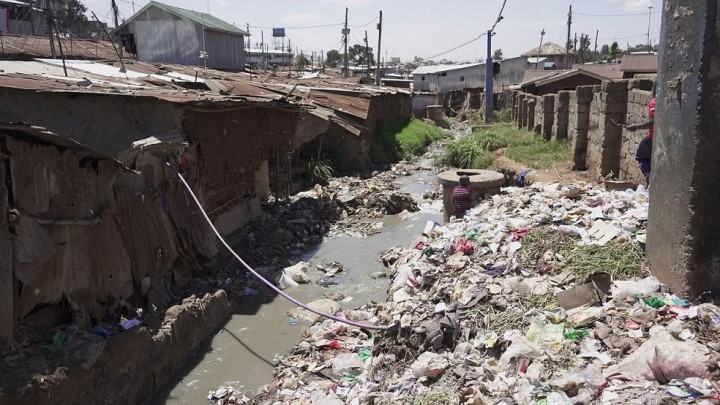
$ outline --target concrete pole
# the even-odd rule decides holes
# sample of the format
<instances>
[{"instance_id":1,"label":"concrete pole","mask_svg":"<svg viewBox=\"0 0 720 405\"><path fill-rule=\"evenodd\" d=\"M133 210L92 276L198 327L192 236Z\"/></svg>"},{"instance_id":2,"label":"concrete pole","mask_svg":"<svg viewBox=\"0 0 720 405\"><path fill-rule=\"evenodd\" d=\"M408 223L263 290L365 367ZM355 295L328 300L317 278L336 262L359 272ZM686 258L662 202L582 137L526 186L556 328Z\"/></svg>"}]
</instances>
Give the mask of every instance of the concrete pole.
<instances>
[{"instance_id":1,"label":"concrete pole","mask_svg":"<svg viewBox=\"0 0 720 405\"><path fill-rule=\"evenodd\" d=\"M488 123L493 121L493 112L494 108L493 103L493 69L492 52L491 39L493 34L490 29L487 33L487 54L485 70L485 108L485 122Z\"/></svg>"},{"instance_id":2,"label":"concrete pole","mask_svg":"<svg viewBox=\"0 0 720 405\"><path fill-rule=\"evenodd\" d=\"M375 84L379 86L381 83L381 68L380 64L381 60L381 48L382 26L382 9L379 13L379 22L377 26L378 32L379 32L378 41L377 59L376 64L376 69Z\"/></svg>"},{"instance_id":3,"label":"concrete pole","mask_svg":"<svg viewBox=\"0 0 720 405\"><path fill-rule=\"evenodd\" d=\"M716 87L720 79L720 72L716 67L720 62L720 54L716 51L720 45L718 25L718 5L716 0L700 0L693 2L692 13L678 14L664 11L681 9L687 5L684 0L664 0L658 68L657 103L654 129L647 243L647 250L651 271L660 281L669 285L672 292L682 297L694 298L705 292L720 293L720 205L720 176L716 175L717 157L720 152L720 139L717 135L717 129L720 124L720 90Z\"/></svg>"}]
</instances>

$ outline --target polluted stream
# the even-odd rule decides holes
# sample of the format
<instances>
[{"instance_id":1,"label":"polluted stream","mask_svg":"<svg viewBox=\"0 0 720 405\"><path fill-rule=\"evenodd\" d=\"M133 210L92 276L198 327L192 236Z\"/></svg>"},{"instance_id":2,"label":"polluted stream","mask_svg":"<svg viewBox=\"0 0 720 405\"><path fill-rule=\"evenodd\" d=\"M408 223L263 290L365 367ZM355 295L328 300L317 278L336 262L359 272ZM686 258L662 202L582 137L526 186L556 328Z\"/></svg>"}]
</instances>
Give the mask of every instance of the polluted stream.
<instances>
[{"instance_id":1,"label":"polluted stream","mask_svg":"<svg viewBox=\"0 0 720 405\"><path fill-rule=\"evenodd\" d=\"M200 347L197 354L168 386L155 395L149 404L189 404L208 403L207 393L223 386L232 386L245 392L251 398L261 386L271 382L274 357L285 353L299 341L301 331L310 325L290 318L287 313L294 305L253 278L248 285L256 294L247 297L219 332ZM411 194L421 211L404 215L387 215L383 217L384 227L382 232L362 238L343 235L325 238L323 243L295 259L310 263L308 274L312 281L284 291L304 303L324 298L327 293L337 292L346 297L339 302L342 309L355 308L372 301L385 301L388 284L387 278L371 278L371 274L385 270L379 260L381 254L389 248L399 245L406 246L421 233L428 220L442 222L442 200L423 200L423 193L437 191L436 171L428 170L413 170L409 176L399 175L393 182L398 192ZM314 266L338 261L345 269L334 277L334 285L322 286L317 283L325 275ZM429 166L429 160L424 159L419 162L420 167ZM272 273L260 271L266 278L272 277Z\"/></svg>"}]
</instances>

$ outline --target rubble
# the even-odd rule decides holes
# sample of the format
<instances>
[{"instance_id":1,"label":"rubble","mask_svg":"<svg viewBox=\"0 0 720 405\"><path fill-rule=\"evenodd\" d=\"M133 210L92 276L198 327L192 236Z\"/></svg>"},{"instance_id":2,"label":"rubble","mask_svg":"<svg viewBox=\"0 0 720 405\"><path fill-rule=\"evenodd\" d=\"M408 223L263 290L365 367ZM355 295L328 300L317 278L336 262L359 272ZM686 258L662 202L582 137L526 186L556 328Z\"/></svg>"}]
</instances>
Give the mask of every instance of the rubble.
<instances>
[{"instance_id":1,"label":"rubble","mask_svg":"<svg viewBox=\"0 0 720 405\"><path fill-rule=\"evenodd\" d=\"M648 274L639 241L644 235L648 196L646 192L600 190L589 185L568 187L535 183L529 188L508 188L472 209L465 218L442 226L435 224L405 248L395 247L383 254L381 260L391 272L387 303L371 303L354 310L339 310L338 315L372 324L393 324L389 330L374 332L326 319L305 329L302 341L287 355L278 359L274 381L251 400L257 404L386 403L460 403L464 404L517 403L560 404L621 403L718 403L720 310L711 303L689 302L673 295ZM575 302L563 308L558 302L570 293Z\"/></svg>"}]
</instances>

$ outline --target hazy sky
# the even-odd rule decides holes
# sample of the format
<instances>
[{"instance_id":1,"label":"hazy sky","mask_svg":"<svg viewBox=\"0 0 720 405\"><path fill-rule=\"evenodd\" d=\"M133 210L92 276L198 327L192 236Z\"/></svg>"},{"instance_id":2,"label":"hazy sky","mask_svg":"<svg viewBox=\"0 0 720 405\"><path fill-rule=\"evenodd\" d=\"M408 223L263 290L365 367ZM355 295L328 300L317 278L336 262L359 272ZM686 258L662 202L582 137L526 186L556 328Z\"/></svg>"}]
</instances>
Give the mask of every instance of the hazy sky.
<instances>
[{"instance_id":1,"label":"hazy sky","mask_svg":"<svg viewBox=\"0 0 720 405\"><path fill-rule=\"evenodd\" d=\"M242 28L249 24L252 43L259 42L261 29L266 39L272 35L271 27L284 27L293 47L308 51L339 49L346 5L349 9L350 45L363 42L366 29L370 46L376 49L378 37L376 26L379 11L383 10L382 56L399 56L405 62L416 56L425 58L447 51L476 37L490 28L496 19L504 0L385 0L276 0L268 1L212 0L163 0L164 4L207 12ZM504 19L497 24L492 42L492 50L501 48L505 57L517 56L539 45L541 29L545 30L544 42L555 42L563 47L567 33L568 5L573 4L573 21L571 35L589 34L593 43L598 29L598 49L616 40L622 48L647 43L649 6L653 6L649 25L650 39L654 45L659 41L662 0L507 0L503 15ZM473 61L486 55L487 39L483 38L438 57L458 61ZM110 0L83 0L89 9L111 25ZM134 13L131 0L116 0L122 17L129 17ZM146 4L147 0L134 0L136 11ZM337 25L315 28L308 27L332 24Z\"/></svg>"}]
</instances>

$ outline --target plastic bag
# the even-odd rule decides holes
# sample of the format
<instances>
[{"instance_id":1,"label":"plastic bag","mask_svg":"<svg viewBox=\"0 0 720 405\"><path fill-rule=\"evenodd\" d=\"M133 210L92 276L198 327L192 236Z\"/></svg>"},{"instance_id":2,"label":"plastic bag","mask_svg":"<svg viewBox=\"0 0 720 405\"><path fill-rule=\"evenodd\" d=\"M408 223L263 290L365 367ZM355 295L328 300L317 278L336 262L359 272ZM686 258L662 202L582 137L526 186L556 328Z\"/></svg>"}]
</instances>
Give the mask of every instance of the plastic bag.
<instances>
[{"instance_id":1,"label":"plastic bag","mask_svg":"<svg viewBox=\"0 0 720 405\"><path fill-rule=\"evenodd\" d=\"M341 353L333 359L332 366L333 374L339 377L349 374L355 375L359 375L364 367L364 363L357 353Z\"/></svg>"}]
</instances>

